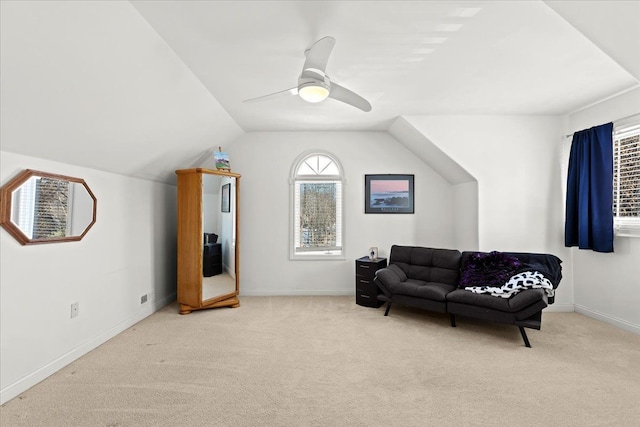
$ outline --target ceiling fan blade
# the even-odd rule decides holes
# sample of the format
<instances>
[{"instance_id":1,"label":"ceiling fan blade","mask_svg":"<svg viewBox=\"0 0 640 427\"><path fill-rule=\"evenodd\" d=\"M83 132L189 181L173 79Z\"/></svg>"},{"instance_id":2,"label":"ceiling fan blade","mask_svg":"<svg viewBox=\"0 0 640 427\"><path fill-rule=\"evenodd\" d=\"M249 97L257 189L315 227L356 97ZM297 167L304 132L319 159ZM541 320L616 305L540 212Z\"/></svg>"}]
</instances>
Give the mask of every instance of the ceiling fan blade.
<instances>
[{"instance_id":1,"label":"ceiling fan blade","mask_svg":"<svg viewBox=\"0 0 640 427\"><path fill-rule=\"evenodd\" d=\"M294 87L289 89L277 92L262 96L245 100L242 102L247 103L258 102L268 100L289 96L293 96L298 94L298 88Z\"/></svg>"},{"instance_id":2,"label":"ceiling fan blade","mask_svg":"<svg viewBox=\"0 0 640 427\"><path fill-rule=\"evenodd\" d=\"M331 87L329 97L353 106L363 111L368 112L372 110L371 104L365 99L348 89L333 82L331 82Z\"/></svg>"},{"instance_id":3,"label":"ceiling fan blade","mask_svg":"<svg viewBox=\"0 0 640 427\"><path fill-rule=\"evenodd\" d=\"M316 69L322 71L324 74L329 57L335 44L335 40L332 36L327 36L315 42L309 50L305 51L306 59L303 67L303 71L309 69Z\"/></svg>"}]
</instances>

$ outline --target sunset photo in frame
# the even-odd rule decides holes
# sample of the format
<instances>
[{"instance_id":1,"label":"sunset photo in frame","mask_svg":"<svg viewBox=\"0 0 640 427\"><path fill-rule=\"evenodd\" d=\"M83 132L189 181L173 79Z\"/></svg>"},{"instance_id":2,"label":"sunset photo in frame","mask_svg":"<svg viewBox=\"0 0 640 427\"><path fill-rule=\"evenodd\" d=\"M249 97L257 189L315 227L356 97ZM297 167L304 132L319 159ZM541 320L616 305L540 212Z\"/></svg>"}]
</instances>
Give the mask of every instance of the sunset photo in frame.
<instances>
[{"instance_id":1,"label":"sunset photo in frame","mask_svg":"<svg viewBox=\"0 0 640 427\"><path fill-rule=\"evenodd\" d=\"M380 175L365 175L365 213L414 214L414 175L388 174L382 174Z\"/></svg>"}]
</instances>

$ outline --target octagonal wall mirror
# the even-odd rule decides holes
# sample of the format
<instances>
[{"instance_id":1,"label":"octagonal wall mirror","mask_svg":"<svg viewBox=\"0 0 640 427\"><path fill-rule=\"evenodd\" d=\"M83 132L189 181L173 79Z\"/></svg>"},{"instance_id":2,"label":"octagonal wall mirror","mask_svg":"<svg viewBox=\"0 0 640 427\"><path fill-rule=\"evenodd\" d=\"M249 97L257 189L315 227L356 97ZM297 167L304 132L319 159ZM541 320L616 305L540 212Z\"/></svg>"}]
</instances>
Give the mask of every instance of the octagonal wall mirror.
<instances>
[{"instance_id":1,"label":"octagonal wall mirror","mask_svg":"<svg viewBox=\"0 0 640 427\"><path fill-rule=\"evenodd\" d=\"M0 225L22 245L75 241L80 241L96 221L97 199L83 179L27 169L22 172L0 189Z\"/></svg>"}]
</instances>

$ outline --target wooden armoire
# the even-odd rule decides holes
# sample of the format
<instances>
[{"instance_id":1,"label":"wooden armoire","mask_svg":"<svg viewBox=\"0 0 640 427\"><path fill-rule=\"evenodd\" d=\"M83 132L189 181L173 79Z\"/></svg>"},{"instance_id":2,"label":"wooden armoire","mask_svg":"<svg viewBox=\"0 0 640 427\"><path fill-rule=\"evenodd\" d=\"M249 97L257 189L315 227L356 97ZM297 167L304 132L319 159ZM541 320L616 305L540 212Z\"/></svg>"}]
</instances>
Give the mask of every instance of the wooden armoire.
<instances>
[{"instance_id":1,"label":"wooden armoire","mask_svg":"<svg viewBox=\"0 0 640 427\"><path fill-rule=\"evenodd\" d=\"M240 175L229 171L196 168L176 170L177 178L177 297L180 308L180 314L187 314L194 310L221 307L238 307L240 303L238 298L240 278L239 273L239 205ZM209 266L211 262L220 264Z\"/></svg>"}]
</instances>

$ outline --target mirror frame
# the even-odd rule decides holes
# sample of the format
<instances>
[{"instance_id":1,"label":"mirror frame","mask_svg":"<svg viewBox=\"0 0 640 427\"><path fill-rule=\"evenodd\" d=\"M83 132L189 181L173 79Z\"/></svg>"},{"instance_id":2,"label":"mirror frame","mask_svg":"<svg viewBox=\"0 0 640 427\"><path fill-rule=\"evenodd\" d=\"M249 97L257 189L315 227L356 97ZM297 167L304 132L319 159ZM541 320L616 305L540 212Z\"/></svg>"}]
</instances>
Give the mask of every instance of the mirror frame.
<instances>
[{"instance_id":1,"label":"mirror frame","mask_svg":"<svg viewBox=\"0 0 640 427\"><path fill-rule=\"evenodd\" d=\"M0 225L22 245L53 243L76 241L81 240L96 222L97 200L95 196L84 180L79 178L56 174L49 173L41 171L26 169L20 173L0 189ZM82 184L93 201L93 209L92 220L89 225L85 228L82 234L77 236L70 236L47 239L31 239L27 237L18 226L11 221L12 203L12 193L33 176L45 177L65 181Z\"/></svg>"}]
</instances>

